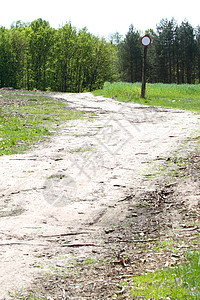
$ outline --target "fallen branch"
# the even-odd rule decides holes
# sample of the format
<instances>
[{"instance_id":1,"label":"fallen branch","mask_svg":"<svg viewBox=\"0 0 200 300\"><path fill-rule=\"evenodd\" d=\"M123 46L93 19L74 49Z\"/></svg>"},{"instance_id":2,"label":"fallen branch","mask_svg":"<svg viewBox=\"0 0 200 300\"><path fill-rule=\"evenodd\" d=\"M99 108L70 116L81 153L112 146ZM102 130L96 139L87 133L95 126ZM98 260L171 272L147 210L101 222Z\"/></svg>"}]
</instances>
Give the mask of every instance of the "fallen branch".
<instances>
[{"instance_id":1,"label":"fallen branch","mask_svg":"<svg viewBox=\"0 0 200 300\"><path fill-rule=\"evenodd\" d=\"M25 242L0 242L0 246L6 246L19 245L23 245L38 246L49 246L46 244L37 244Z\"/></svg>"},{"instance_id":2,"label":"fallen branch","mask_svg":"<svg viewBox=\"0 0 200 300\"><path fill-rule=\"evenodd\" d=\"M80 244L82 243L79 243L75 244L63 244L60 246L65 247L89 247L87 246L96 247L103 247L101 245L97 245L90 243L86 243Z\"/></svg>"},{"instance_id":3,"label":"fallen branch","mask_svg":"<svg viewBox=\"0 0 200 300\"><path fill-rule=\"evenodd\" d=\"M133 240L129 242L143 243L156 241L159 239L149 239L147 240Z\"/></svg>"},{"instance_id":4,"label":"fallen branch","mask_svg":"<svg viewBox=\"0 0 200 300\"><path fill-rule=\"evenodd\" d=\"M91 232L71 232L69 233L58 234L52 235L40 235L39 237L47 238L56 237L54 238L58 237L71 236L72 236L84 234L88 234Z\"/></svg>"},{"instance_id":5,"label":"fallen branch","mask_svg":"<svg viewBox=\"0 0 200 300\"><path fill-rule=\"evenodd\" d=\"M149 239L147 240L120 240L116 242L133 243L131 242L135 243L133 242L138 243L144 243L156 241L159 239ZM113 241L109 242L106 243L113 243Z\"/></svg>"},{"instance_id":6,"label":"fallen branch","mask_svg":"<svg viewBox=\"0 0 200 300\"><path fill-rule=\"evenodd\" d=\"M38 159L36 158L11 158L8 160L17 160L21 161L26 160L33 160L34 161Z\"/></svg>"}]
</instances>

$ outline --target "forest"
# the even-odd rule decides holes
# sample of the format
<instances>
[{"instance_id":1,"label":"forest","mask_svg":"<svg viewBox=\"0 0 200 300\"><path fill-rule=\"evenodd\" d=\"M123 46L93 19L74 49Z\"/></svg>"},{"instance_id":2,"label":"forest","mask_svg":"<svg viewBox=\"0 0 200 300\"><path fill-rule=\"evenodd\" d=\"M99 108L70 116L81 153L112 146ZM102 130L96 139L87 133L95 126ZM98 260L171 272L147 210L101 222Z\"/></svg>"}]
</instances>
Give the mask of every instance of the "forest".
<instances>
[{"instance_id":1,"label":"forest","mask_svg":"<svg viewBox=\"0 0 200 300\"><path fill-rule=\"evenodd\" d=\"M106 81L112 82L116 81L133 82L141 82L143 48L140 41L143 34L131 24L125 37L117 33L114 34L108 39L96 36L88 32L87 28L77 30L70 22L57 29L52 28L47 20L38 19L30 23L24 23L20 21L13 23L10 29L4 27L0 27L0 87L12 87L18 89L70 92L77 92L90 91L101 88ZM144 33L151 37L152 43L148 48L147 65L147 82L154 83L175 83L179 84L186 83L200 83L200 26L193 28L188 21L184 21L179 25L174 19L168 20L163 18L157 26L156 31L149 29Z\"/></svg>"}]
</instances>

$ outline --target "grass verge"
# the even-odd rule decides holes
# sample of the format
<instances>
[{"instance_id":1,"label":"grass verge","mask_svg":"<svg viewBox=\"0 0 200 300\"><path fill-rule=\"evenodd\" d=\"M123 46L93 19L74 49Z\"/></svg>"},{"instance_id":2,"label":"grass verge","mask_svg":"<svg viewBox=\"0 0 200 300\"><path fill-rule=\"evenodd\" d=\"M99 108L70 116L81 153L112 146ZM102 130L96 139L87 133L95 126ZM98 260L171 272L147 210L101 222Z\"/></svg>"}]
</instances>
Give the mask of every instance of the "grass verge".
<instances>
[{"instance_id":1,"label":"grass verge","mask_svg":"<svg viewBox=\"0 0 200 300\"><path fill-rule=\"evenodd\" d=\"M68 108L66 104L54 99L43 93L38 92L14 91L0 90L0 155L19 153L26 150L32 145L41 141L45 138L51 135L60 124L69 120L76 119L81 117L81 113Z\"/></svg>"},{"instance_id":2,"label":"grass verge","mask_svg":"<svg viewBox=\"0 0 200 300\"><path fill-rule=\"evenodd\" d=\"M141 90L141 83L136 83L116 82L112 83L106 82L102 90L98 90L93 92L94 95L102 95L106 97L112 98L120 101L127 102L131 101L146 105L159 106L167 107L171 108L175 108L200 112L200 84L183 84L179 85L175 84L164 84L160 83L152 84L148 83L146 86L146 98L144 99L140 98Z\"/></svg>"},{"instance_id":3,"label":"grass verge","mask_svg":"<svg viewBox=\"0 0 200 300\"><path fill-rule=\"evenodd\" d=\"M151 273L134 277L133 276L132 282L131 296L135 297L143 297L143 299L166 299L168 296L168 299L200 299L200 252L191 252L186 255L187 260L185 264L180 265L173 268L168 268Z\"/></svg>"}]
</instances>

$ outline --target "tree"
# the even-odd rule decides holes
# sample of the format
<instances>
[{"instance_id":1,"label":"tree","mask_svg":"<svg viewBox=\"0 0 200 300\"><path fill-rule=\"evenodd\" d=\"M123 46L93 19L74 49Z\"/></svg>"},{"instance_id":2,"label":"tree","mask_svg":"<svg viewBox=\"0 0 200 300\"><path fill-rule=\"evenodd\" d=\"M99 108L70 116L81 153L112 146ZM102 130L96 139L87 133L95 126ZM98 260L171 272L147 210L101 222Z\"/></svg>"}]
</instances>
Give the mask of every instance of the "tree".
<instances>
[{"instance_id":1,"label":"tree","mask_svg":"<svg viewBox=\"0 0 200 300\"><path fill-rule=\"evenodd\" d=\"M10 43L10 32L9 30L4 28L5 27L0 27L0 86L3 87L8 86L12 86L12 76L14 75L12 71L12 55Z\"/></svg>"},{"instance_id":2,"label":"tree","mask_svg":"<svg viewBox=\"0 0 200 300\"><path fill-rule=\"evenodd\" d=\"M12 57L12 87L16 88L25 87L25 75L26 71L25 66L26 46L25 29L17 23L19 27L12 27L10 33L10 42Z\"/></svg>"},{"instance_id":3,"label":"tree","mask_svg":"<svg viewBox=\"0 0 200 300\"><path fill-rule=\"evenodd\" d=\"M64 92L69 91L74 91L74 59L76 51L76 45L77 35L76 28L72 27L71 23L66 23L63 27L58 29L55 33L55 39L53 55L54 75L55 86L54 90L59 90Z\"/></svg>"},{"instance_id":4,"label":"tree","mask_svg":"<svg viewBox=\"0 0 200 300\"><path fill-rule=\"evenodd\" d=\"M151 42L150 46L148 46L147 56L146 77L146 81L149 82L159 82L158 71L156 67L157 63L156 48L156 44L157 34L151 29L149 29L145 31L145 35L147 35L151 38Z\"/></svg>"},{"instance_id":5,"label":"tree","mask_svg":"<svg viewBox=\"0 0 200 300\"><path fill-rule=\"evenodd\" d=\"M30 25L30 29L31 29L28 36L28 42L29 52L31 60L32 80L32 87L34 87L38 89L45 90L47 86L47 69L49 57L51 49L53 43L53 39L52 30L48 22L41 19L37 19L39 20L33 21Z\"/></svg>"},{"instance_id":6,"label":"tree","mask_svg":"<svg viewBox=\"0 0 200 300\"><path fill-rule=\"evenodd\" d=\"M195 73L195 59L196 47L194 31L193 27L186 21L185 21L181 23L181 25L178 30L179 46L179 59L181 83L194 83Z\"/></svg>"},{"instance_id":7,"label":"tree","mask_svg":"<svg viewBox=\"0 0 200 300\"><path fill-rule=\"evenodd\" d=\"M196 66L196 74L197 74L196 78L200 84L200 26L198 26L196 32L196 64L195 62Z\"/></svg>"},{"instance_id":8,"label":"tree","mask_svg":"<svg viewBox=\"0 0 200 300\"><path fill-rule=\"evenodd\" d=\"M141 38L139 32L134 29L133 25L129 26L129 30L124 39L119 45L119 49L118 56L119 54L120 67L119 65L121 79L130 82L134 82L141 81L142 59L142 51L140 41Z\"/></svg>"},{"instance_id":9,"label":"tree","mask_svg":"<svg viewBox=\"0 0 200 300\"><path fill-rule=\"evenodd\" d=\"M157 81L165 83L171 83L175 81L176 58L175 55L175 40L177 24L175 20L172 18L170 22L166 19L162 19L160 22L157 26L157 35L154 40L155 48L155 67L157 71Z\"/></svg>"},{"instance_id":10,"label":"tree","mask_svg":"<svg viewBox=\"0 0 200 300\"><path fill-rule=\"evenodd\" d=\"M108 43L104 38L100 39L98 38L93 36L93 49L91 55L91 61L90 66L91 66L88 70L88 80L90 91L94 89L98 89L102 87L105 81L113 81L116 73L117 71L115 67L116 62L117 58L117 50L115 46L115 45Z\"/></svg>"}]
</instances>

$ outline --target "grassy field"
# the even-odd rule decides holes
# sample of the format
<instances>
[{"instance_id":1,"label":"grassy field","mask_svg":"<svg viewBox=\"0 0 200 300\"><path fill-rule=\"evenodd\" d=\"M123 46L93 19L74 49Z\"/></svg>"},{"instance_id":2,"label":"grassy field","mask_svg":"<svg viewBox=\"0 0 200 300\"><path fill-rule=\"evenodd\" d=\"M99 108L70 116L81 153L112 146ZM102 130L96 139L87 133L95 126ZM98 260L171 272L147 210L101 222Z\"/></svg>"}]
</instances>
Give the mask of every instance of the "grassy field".
<instances>
[{"instance_id":1,"label":"grassy field","mask_svg":"<svg viewBox=\"0 0 200 300\"><path fill-rule=\"evenodd\" d=\"M139 103L147 105L160 106L166 107L175 108L200 112L200 84L193 85L185 84L178 85L176 84L164 84L160 83L154 84L146 84L146 98L144 99L140 98L141 90L141 83L133 83L118 82L112 83L106 82L102 90L98 90L93 92L94 95L101 95L112 98L117 100L126 102L130 101Z\"/></svg>"},{"instance_id":2,"label":"grassy field","mask_svg":"<svg viewBox=\"0 0 200 300\"><path fill-rule=\"evenodd\" d=\"M180 265L173 268L167 268L151 273L149 273L143 276L137 276L133 277L132 282L132 286L131 295L134 297L142 297L142 299L174 299L178 300L185 299L191 299L196 300L200 299L200 252L187 253L187 260L185 264Z\"/></svg>"},{"instance_id":3,"label":"grassy field","mask_svg":"<svg viewBox=\"0 0 200 300\"><path fill-rule=\"evenodd\" d=\"M72 110L67 107L67 105L50 97L48 97L44 94L39 92L15 91L0 90L0 155L19 153L30 147L30 146L43 140L49 136L58 128L60 124L69 120L79 118L81 117L81 113Z\"/></svg>"}]
</instances>

